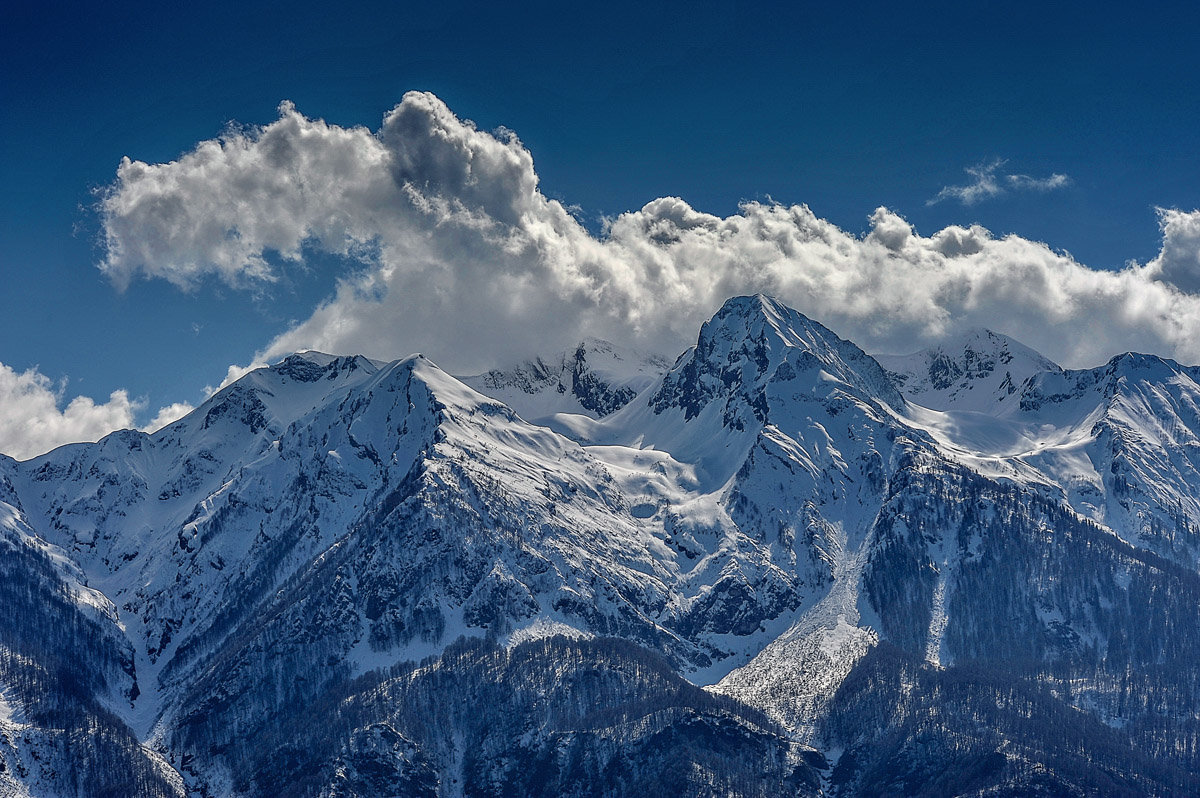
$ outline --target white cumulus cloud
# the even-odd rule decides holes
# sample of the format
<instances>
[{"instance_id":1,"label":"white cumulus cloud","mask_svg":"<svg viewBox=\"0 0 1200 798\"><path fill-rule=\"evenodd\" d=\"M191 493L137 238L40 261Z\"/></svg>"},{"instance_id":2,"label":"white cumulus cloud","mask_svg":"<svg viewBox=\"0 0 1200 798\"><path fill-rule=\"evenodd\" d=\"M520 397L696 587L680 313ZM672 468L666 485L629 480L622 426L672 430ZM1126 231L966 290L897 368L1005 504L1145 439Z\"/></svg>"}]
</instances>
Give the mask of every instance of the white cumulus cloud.
<instances>
[{"instance_id":1,"label":"white cumulus cloud","mask_svg":"<svg viewBox=\"0 0 1200 798\"><path fill-rule=\"evenodd\" d=\"M65 381L56 383L35 368L20 372L0 362L0 406L5 410L0 415L0 452L19 460L31 458L68 443L93 442L116 430L135 428L135 418L147 407L144 401L131 398L125 389L114 390L104 403L85 396L76 396L67 401L65 395ZM174 403L159 410L152 421L141 429L146 432L153 432L192 411L193 407L186 403Z\"/></svg>"},{"instance_id":2,"label":"white cumulus cloud","mask_svg":"<svg viewBox=\"0 0 1200 798\"><path fill-rule=\"evenodd\" d=\"M1200 212L1187 213L1174 209L1160 209L1158 213L1164 243L1158 256L1147 264L1146 273L1149 277L1166 282L1188 293L1200 293Z\"/></svg>"},{"instance_id":3,"label":"white cumulus cloud","mask_svg":"<svg viewBox=\"0 0 1200 798\"><path fill-rule=\"evenodd\" d=\"M159 409L155 416L148 424L141 428L143 432L152 433L182 418L195 409L189 402L176 402Z\"/></svg>"},{"instance_id":4,"label":"white cumulus cloud","mask_svg":"<svg viewBox=\"0 0 1200 798\"><path fill-rule=\"evenodd\" d=\"M133 416L140 406L123 390L113 391L106 402L98 403L89 397L77 396L62 407L63 388L35 369L19 372L0 362L0 406L5 409L0 415L0 451L18 459L33 457L65 443L96 440L114 430L133 426Z\"/></svg>"},{"instance_id":5,"label":"white cumulus cloud","mask_svg":"<svg viewBox=\"0 0 1200 798\"><path fill-rule=\"evenodd\" d=\"M393 358L421 350L452 371L467 372L567 343L587 333L672 354L694 339L698 325L732 294L769 292L871 351L912 351L961 326L984 326L1013 335L1067 365L1092 365L1120 351L1140 350L1200 361L1200 299L1192 292L1199 213L1163 212L1163 253L1145 266L1134 264L1119 272L1092 269L1040 243L1013 236L995 238L983 227L948 227L925 238L888 208L875 210L866 236L848 234L802 205L748 202L727 218L700 212L679 198L661 198L609 220L602 236L590 234L565 206L541 193L532 157L513 133L479 131L429 93L409 93L376 130L344 128L306 117L285 102L276 121L257 129L232 131L165 165L124 161L101 206L108 254L99 266L119 285L137 277L160 277L188 289L208 276L242 288L277 279L277 270L315 250L357 258L363 266L343 274L335 292L308 316L254 353L258 361L305 349ZM1037 178L1003 173L999 162L973 171L976 188L960 187L959 200L1010 190L1047 190L1066 184L1065 175Z\"/></svg>"}]
</instances>

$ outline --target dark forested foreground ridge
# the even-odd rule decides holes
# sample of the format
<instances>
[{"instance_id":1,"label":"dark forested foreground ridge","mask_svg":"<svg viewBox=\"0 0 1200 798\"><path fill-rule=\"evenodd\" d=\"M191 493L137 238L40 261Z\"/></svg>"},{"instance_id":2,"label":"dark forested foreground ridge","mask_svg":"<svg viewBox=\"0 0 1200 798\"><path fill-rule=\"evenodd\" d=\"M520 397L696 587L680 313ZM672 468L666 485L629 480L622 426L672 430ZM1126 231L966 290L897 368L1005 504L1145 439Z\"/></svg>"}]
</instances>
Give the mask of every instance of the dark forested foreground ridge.
<instances>
[{"instance_id":1,"label":"dark forested foreground ridge","mask_svg":"<svg viewBox=\"0 0 1200 798\"><path fill-rule=\"evenodd\" d=\"M249 374L158 434L124 432L22 462L0 460L0 796L1200 795L1200 370L1150 356L1123 355L1096 369L1068 372L1014 341L986 330L914 356L873 358L813 321L765 297L732 298L674 363L593 340L460 381L419 355L389 364L306 352Z\"/></svg>"}]
</instances>

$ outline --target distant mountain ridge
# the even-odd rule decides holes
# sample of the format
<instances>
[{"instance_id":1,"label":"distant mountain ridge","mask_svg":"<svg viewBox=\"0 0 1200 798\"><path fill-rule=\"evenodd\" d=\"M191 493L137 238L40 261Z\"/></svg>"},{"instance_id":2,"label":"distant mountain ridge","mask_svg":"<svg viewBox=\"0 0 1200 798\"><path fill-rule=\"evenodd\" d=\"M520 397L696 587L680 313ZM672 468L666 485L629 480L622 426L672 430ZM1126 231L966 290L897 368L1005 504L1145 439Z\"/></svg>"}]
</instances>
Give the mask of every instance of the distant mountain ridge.
<instances>
[{"instance_id":1,"label":"distant mountain ridge","mask_svg":"<svg viewBox=\"0 0 1200 798\"><path fill-rule=\"evenodd\" d=\"M952 409L988 412L1019 391L1025 382L1036 375L1061 372L1061 368L1040 354L1009 337L984 329L972 329L955 341L955 346L938 346L907 356L879 356L875 357L910 400L933 409L942 410Z\"/></svg>"},{"instance_id":2,"label":"distant mountain ridge","mask_svg":"<svg viewBox=\"0 0 1200 798\"><path fill-rule=\"evenodd\" d=\"M607 415L621 408L668 370L670 362L662 357L619 347L601 339L587 338L571 349L552 355L541 355L504 369L493 369L483 374L461 378L463 382L481 392L504 401L528 419L535 420L560 412L579 413L594 417Z\"/></svg>"},{"instance_id":3,"label":"distant mountain ridge","mask_svg":"<svg viewBox=\"0 0 1200 798\"><path fill-rule=\"evenodd\" d=\"M438 795L869 795L1182 794L1200 791L1199 636L1190 620L1200 600L1200 371L1150 356L1125 355L1096 370L1066 371L1013 340L983 330L916 356L877 358L768 296L731 298L673 364L592 339L559 354L459 381L419 355L388 363L308 352L252 372L153 436L131 430L20 462L0 457L0 596L13 611L0 626L0 791L17 795Z\"/></svg>"}]
</instances>

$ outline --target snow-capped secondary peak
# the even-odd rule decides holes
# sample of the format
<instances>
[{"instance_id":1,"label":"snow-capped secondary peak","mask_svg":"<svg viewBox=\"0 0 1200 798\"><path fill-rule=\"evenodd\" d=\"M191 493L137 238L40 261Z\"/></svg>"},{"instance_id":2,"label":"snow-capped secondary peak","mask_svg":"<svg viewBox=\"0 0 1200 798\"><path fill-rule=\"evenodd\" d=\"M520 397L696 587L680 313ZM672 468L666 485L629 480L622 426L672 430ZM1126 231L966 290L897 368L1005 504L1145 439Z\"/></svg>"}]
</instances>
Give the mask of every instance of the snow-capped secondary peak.
<instances>
[{"instance_id":1,"label":"snow-capped secondary peak","mask_svg":"<svg viewBox=\"0 0 1200 798\"><path fill-rule=\"evenodd\" d=\"M599 418L618 410L651 385L671 366L670 361L660 356L622 347L602 339L588 337L573 346L551 354L541 354L505 368L496 368L482 374L458 378L476 390L506 403L525 418L537 420L559 413L579 414Z\"/></svg>"},{"instance_id":2,"label":"snow-capped secondary peak","mask_svg":"<svg viewBox=\"0 0 1200 798\"><path fill-rule=\"evenodd\" d=\"M1164 386L1200 383L1200 368L1184 366L1172 360L1152 355L1136 353L1125 353L1112 358L1102 366L1090 369L1062 370L1037 374L1021 387L1021 410L1026 413L1037 413L1050 406L1082 404L1089 412L1098 404L1145 394L1150 405L1154 404L1154 398L1163 394Z\"/></svg>"},{"instance_id":3,"label":"snow-capped secondary peak","mask_svg":"<svg viewBox=\"0 0 1200 798\"><path fill-rule=\"evenodd\" d=\"M1104 367L1105 374L1110 376L1115 382L1123 378L1129 381L1152 381L1161 382L1170 381L1184 375L1194 379L1200 374L1200 369L1184 366L1171 359L1143 353L1130 352L1113 357Z\"/></svg>"},{"instance_id":4,"label":"snow-capped secondary peak","mask_svg":"<svg viewBox=\"0 0 1200 798\"><path fill-rule=\"evenodd\" d=\"M156 432L151 437L160 444L172 441L179 444L195 445L205 438L205 448L225 448L231 445L253 447L277 438L282 431L339 392L367 382L386 365L359 355L337 356L309 351L290 355L271 365L255 369L220 390L189 414Z\"/></svg>"},{"instance_id":5,"label":"snow-capped secondary peak","mask_svg":"<svg viewBox=\"0 0 1200 798\"><path fill-rule=\"evenodd\" d=\"M1041 373L1061 373L1061 367L1036 351L1005 335L981 328L974 328L952 341L907 355L882 355L877 358L907 398L914 403L936 410L959 410L988 411L1021 391L1025 381Z\"/></svg>"}]
</instances>

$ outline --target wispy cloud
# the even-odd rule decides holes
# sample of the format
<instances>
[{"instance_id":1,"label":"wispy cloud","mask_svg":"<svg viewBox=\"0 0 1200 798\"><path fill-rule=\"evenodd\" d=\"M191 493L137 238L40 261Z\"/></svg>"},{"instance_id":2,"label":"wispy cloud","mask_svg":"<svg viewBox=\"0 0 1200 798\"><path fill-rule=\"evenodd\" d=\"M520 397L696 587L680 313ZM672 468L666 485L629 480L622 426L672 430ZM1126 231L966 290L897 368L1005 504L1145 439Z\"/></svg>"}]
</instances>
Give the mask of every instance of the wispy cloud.
<instances>
[{"instance_id":1,"label":"wispy cloud","mask_svg":"<svg viewBox=\"0 0 1200 798\"><path fill-rule=\"evenodd\" d=\"M1067 175L1059 173L1054 173L1050 176L1045 178L1036 178L1021 174L1011 174L1006 176L1009 186L1015 190L1048 191L1068 186L1071 182Z\"/></svg>"},{"instance_id":2,"label":"wispy cloud","mask_svg":"<svg viewBox=\"0 0 1200 798\"><path fill-rule=\"evenodd\" d=\"M1029 191L1044 192L1070 186L1070 178L1064 174L1054 173L1044 178L1037 178L1023 174L1002 172L1002 168L1007 162L1004 158L964 168L974 181L965 185L945 186L932 198L926 204L931 206L946 200L954 199L965 205L969 205L1013 191Z\"/></svg>"},{"instance_id":3,"label":"wispy cloud","mask_svg":"<svg viewBox=\"0 0 1200 798\"><path fill-rule=\"evenodd\" d=\"M140 277L166 279L185 287L211 276L242 287L276 279L287 258L303 259L309 250L337 252L362 261L343 275L333 295L255 354L260 361L307 348L393 359L420 350L448 369L466 372L591 334L671 354L693 341L698 325L730 295L760 291L779 297L872 351L916 350L958 326L982 326L1013 334L1065 365L1093 365L1116 353L1131 350L1155 352L1195 363L1200 358L1200 279L1190 280L1200 214L1164 215L1162 256L1150 264L1112 271L1092 269L1045 245L1013 235L996 238L980 226L953 226L923 237L904 218L882 207L873 213L866 236L850 234L803 206L751 201L726 218L700 212L678 198L663 198L609 220L602 236L592 235L564 206L542 194L531 155L513 134L481 132L430 94L412 93L385 117L381 129L344 128L307 118L287 104L268 126L205 143L169 164L124 162L103 203L107 256L100 267L119 284ZM1008 175L999 163L978 168L972 198L996 192L1058 188L1067 178Z\"/></svg>"}]
</instances>

